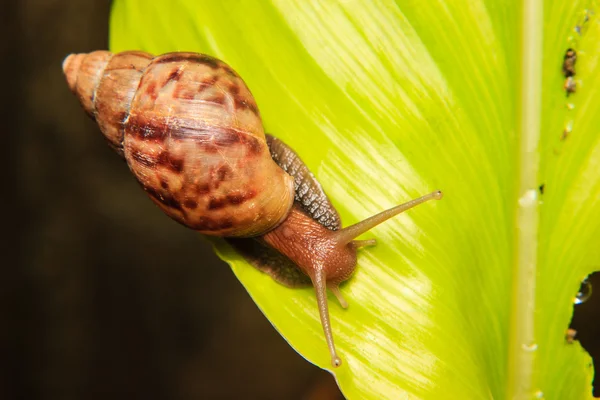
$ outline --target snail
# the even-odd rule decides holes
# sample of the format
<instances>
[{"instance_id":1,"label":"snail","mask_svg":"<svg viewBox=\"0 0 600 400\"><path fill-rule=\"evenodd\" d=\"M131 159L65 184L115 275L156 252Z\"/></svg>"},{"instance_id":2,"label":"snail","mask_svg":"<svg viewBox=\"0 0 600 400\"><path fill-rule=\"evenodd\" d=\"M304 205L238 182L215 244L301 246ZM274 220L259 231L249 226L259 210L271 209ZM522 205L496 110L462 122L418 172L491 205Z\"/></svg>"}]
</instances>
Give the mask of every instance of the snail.
<instances>
[{"instance_id":1,"label":"snail","mask_svg":"<svg viewBox=\"0 0 600 400\"><path fill-rule=\"evenodd\" d=\"M237 73L224 62L205 54L178 52L156 56L140 51L120 52L96 51L85 54L71 54L63 61L63 69L69 88L79 99L85 111L96 121L110 146L125 159L131 171L152 200L170 217L187 227L204 234L223 237L254 266L288 287L314 285L322 325L333 366L338 367L342 362L335 349L327 302L327 289L331 290L344 308L348 306L338 286L351 276L356 266L358 248L375 244L375 239L359 240L355 238L386 220L421 203L442 197L442 193L437 191L392 208L342 230L340 217L315 177L292 149L279 139L265 134L257 105L247 86Z\"/></svg>"}]
</instances>

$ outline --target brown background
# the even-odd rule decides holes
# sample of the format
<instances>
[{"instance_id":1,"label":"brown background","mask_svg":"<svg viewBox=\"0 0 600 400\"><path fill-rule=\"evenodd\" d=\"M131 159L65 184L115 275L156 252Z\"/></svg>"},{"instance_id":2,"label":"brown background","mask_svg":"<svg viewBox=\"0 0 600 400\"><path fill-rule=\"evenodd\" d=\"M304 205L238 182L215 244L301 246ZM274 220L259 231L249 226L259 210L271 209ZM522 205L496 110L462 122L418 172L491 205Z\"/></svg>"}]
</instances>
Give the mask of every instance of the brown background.
<instances>
[{"instance_id":1,"label":"brown background","mask_svg":"<svg viewBox=\"0 0 600 400\"><path fill-rule=\"evenodd\" d=\"M122 161L109 150L93 122L84 115L74 97L68 91L59 65L66 54L106 48L109 2L100 0L12 0L0 8L1 111L2 162L2 276L0 280L0 399L341 399L330 375L309 364L292 350L264 318L227 266L215 257L207 244L196 234L167 219L144 195ZM596 297L577 308L575 326L584 345L599 356Z\"/></svg>"},{"instance_id":2,"label":"brown background","mask_svg":"<svg viewBox=\"0 0 600 400\"><path fill-rule=\"evenodd\" d=\"M4 251L10 258L1 263L4 277L0 279L0 399L340 399L333 377L310 364L291 349L260 312L226 264L218 259L201 236L171 221L153 205L134 180L124 163L107 147L96 126L85 115L65 85L60 62L68 53L107 48L107 25L110 3L98 0L20 0L3 5L0 9L2 92L2 135L5 144L2 160L8 164L3 169Z\"/></svg>"}]
</instances>

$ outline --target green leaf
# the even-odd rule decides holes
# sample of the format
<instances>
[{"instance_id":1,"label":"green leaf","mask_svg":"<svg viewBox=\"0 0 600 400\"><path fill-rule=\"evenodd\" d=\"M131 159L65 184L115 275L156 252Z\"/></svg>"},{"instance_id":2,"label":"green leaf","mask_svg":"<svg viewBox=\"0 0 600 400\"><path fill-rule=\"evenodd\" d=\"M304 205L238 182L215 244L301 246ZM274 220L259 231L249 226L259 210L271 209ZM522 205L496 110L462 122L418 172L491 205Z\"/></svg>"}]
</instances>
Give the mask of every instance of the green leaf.
<instances>
[{"instance_id":1,"label":"green leaf","mask_svg":"<svg viewBox=\"0 0 600 400\"><path fill-rule=\"evenodd\" d=\"M578 343L568 344L564 338L573 310L573 299L582 279L600 265L600 100L600 28L595 1L537 0L516 1L486 0L421 1L297 0L246 1L182 0L167 2L116 0L111 19L111 50L140 49L155 53L181 50L203 52L222 58L241 74L257 99L266 128L295 149L319 179L347 225L436 188L445 192L443 201L424 204L380 226L365 236L378 239L378 247L361 250L357 272L341 289L351 306L345 311L330 297L333 332L344 366L332 371L347 399L453 398L458 399L510 398L591 399L592 361ZM219 255L228 262L266 317L301 355L321 368L331 369L313 289L287 289L251 267L221 240L214 240ZM569 46L577 50L577 92L567 97L561 68L565 51Z\"/></svg>"}]
</instances>

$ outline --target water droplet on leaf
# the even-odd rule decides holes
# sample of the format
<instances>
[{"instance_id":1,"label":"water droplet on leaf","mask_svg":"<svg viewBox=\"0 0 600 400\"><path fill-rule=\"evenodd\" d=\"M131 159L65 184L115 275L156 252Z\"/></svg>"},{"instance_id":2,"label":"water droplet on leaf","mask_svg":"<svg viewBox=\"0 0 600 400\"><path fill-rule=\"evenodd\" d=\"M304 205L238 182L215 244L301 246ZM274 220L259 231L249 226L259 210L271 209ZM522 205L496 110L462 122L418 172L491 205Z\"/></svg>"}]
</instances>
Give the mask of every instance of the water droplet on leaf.
<instances>
[{"instance_id":1,"label":"water droplet on leaf","mask_svg":"<svg viewBox=\"0 0 600 400\"><path fill-rule=\"evenodd\" d=\"M582 282L579 290L575 297L574 302L576 304L580 304L586 301L591 297L592 293L592 287L591 283L587 280L587 276Z\"/></svg>"},{"instance_id":2,"label":"water droplet on leaf","mask_svg":"<svg viewBox=\"0 0 600 400\"><path fill-rule=\"evenodd\" d=\"M538 346L536 343L532 342L533 343L523 344L522 345L522 349L529 352L532 352L537 350Z\"/></svg>"},{"instance_id":3,"label":"water droplet on leaf","mask_svg":"<svg viewBox=\"0 0 600 400\"><path fill-rule=\"evenodd\" d=\"M525 192L519 199L519 205L522 207L529 207L535 204L536 201L538 196L536 190L530 189Z\"/></svg>"}]
</instances>

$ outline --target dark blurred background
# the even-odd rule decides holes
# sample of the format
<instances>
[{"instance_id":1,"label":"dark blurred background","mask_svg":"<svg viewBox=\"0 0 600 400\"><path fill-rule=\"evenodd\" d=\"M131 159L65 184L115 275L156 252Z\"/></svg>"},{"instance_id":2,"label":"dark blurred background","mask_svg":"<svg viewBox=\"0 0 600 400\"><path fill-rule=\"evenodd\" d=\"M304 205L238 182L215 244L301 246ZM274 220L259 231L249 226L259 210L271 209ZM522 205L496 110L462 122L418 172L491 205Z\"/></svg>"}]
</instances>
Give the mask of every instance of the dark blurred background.
<instances>
[{"instance_id":1,"label":"dark blurred background","mask_svg":"<svg viewBox=\"0 0 600 400\"><path fill-rule=\"evenodd\" d=\"M170 220L147 198L122 161L107 146L94 123L82 111L75 97L68 90L61 71L61 62L68 53L107 49L109 0L14 0L2 2L0 13L0 69L2 73L2 161L4 174L1 199L4 211L0 287L0 399L341 399L332 376L305 361L287 344L264 317L226 264L219 260L202 237Z\"/></svg>"},{"instance_id":2,"label":"dark blurred background","mask_svg":"<svg viewBox=\"0 0 600 400\"><path fill-rule=\"evenodd\" d=\"M107 48L109 2L105 0L8 0L0 10L1 108L3 145L0 160L4 174L2 189L2 275L0 279L0 399L284 399L333 400L342 398L331 376L308 363L291 349L259 311L226 264L216 258L205 240L164 216L140 189L123 162L109 149L94 123L89 120L68 90L61 71L61 62L68 53ZM573 326L584 346L599 359L600 355L597 322L599 295L577 307ZM598 275L591 282L600 288Z\"/></svg>"}]
</instances>

